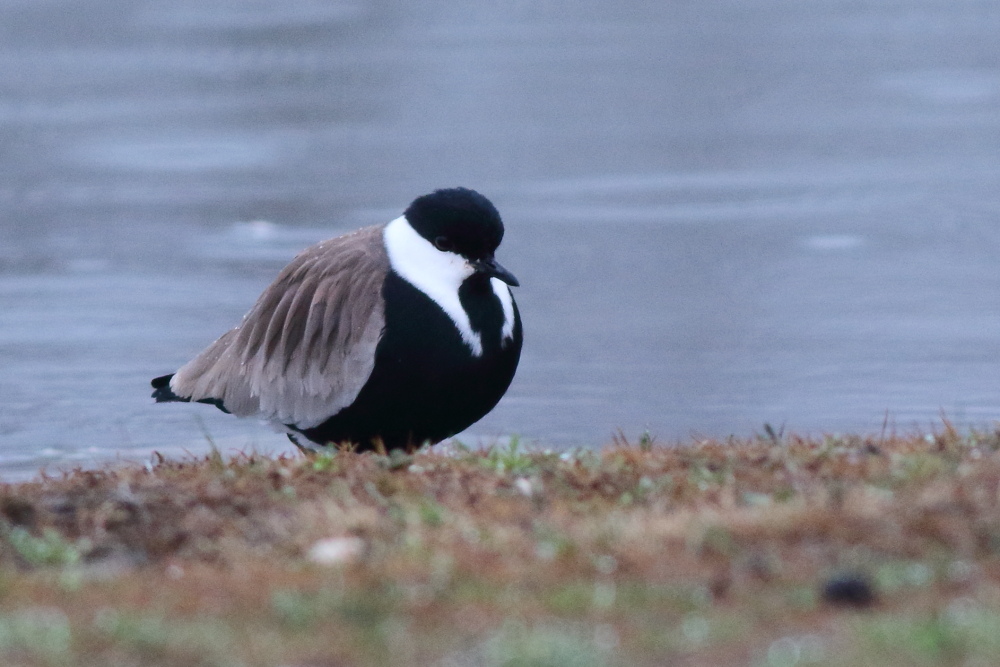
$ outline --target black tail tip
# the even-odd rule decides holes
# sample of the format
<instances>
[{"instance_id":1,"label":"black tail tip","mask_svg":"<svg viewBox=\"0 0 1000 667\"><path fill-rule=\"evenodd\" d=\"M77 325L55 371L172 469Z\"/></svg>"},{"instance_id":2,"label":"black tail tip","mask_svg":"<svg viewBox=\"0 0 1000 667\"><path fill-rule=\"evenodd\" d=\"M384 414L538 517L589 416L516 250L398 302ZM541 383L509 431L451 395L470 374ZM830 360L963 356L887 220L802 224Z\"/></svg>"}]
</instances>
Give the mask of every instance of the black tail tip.
<instances>
[{"instance_id":1,"label":"black tail tip","mask_svg":"<svg viewBox=\"0 0 1000 667\"><path fill-rule=\"evenodd\" d=\"M163 402L180 401L184 400L177 396L171 389L169 384L174 374L169 374L155 378L150 382L154 390L151 397L157 402Z\"/></svg>"}]
</instances>

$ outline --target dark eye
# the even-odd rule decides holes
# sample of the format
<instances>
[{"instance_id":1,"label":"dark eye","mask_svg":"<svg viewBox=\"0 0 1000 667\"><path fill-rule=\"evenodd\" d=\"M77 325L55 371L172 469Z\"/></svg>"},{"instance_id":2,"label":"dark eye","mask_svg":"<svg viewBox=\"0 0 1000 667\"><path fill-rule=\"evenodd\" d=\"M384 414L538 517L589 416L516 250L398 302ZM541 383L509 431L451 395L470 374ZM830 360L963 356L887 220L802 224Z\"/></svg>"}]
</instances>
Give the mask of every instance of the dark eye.
<instances>
[{"instance_id":1,"label":"dark eye","mask_svg":"<svg viewBox=\"0 0 1000 667\"><path fill-rule=\"evenodd\" d=\"M451 240L444 236L439 236L434 239L434 246L439 250L445 252L449 252L454 250L454 245Z\"/></svg>"}]
</instances>

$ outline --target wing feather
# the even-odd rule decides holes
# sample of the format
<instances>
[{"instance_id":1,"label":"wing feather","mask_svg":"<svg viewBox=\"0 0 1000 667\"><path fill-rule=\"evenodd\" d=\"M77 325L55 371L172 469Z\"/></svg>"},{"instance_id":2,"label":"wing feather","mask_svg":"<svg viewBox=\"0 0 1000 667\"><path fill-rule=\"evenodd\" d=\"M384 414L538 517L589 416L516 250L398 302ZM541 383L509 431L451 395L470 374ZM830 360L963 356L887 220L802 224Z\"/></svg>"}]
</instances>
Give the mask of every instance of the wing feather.
<instances>
[{"instance_id":1,"label":"wing feather","mask_svg":"<svg viewBox=\"0 0 1000 667\"><path fill-rule=\"evenodd\" d=\"M232 413L242 416L257 415L273 421L305 428L314 427L352 402L370 376L374 362L374 353L385 323L381 287L389 265L382 237L382 227L371 227L315 245L297 256L259 298L239 326L224 335L176 373L170 385L174 392L191 400L218 399Z\"/></svg>"}]
</instances>

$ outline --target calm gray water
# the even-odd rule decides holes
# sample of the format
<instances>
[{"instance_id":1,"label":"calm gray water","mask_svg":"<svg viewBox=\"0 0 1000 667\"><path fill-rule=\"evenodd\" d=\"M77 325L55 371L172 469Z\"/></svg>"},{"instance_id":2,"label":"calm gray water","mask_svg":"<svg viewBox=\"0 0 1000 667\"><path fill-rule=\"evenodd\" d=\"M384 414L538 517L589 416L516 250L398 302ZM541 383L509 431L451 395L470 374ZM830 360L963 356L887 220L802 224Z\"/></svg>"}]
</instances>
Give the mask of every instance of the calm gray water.
<instances>
[{"instance_id":1,"label":"calm gray water","mask_svg":"<svg viewBox=\"0 0 1000 667\"><path fill-rule=\"evenodd\" d=\"M311 242L397 215L413 197L437 187L467 185L493 198L508 225L500 260L517 274L527 340L519 375L501 406L463 437L488 439L515 433L546 446L601 445L619 428L632 437L648 430L667 443L700 435L750 435L766 422L800 432L878 431L886 418L898 429L931 428L943 412L962 425L990 425L1000 415L1000 6L995 0L801 0L397 2L269 1L0 0L0 476L15 479L40 468L207 451L206 432L225 450L286 451L285 439L252 421L239 421L204 406L152 405L147 380L174 369L235 323L288 259Z\"/></svg>"}]
</instances>

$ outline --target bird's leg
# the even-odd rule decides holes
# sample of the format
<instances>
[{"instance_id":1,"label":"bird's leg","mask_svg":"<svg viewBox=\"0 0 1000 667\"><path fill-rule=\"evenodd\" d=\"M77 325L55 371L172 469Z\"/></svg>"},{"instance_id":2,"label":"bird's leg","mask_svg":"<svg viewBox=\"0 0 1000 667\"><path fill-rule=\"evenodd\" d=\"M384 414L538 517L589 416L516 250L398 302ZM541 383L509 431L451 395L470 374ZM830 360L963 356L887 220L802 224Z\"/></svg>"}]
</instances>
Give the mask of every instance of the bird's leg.
<instances>
[{"instance_id":1,"label":"bird's leg","mask_svg":"<svg viewBox=\"0 0 1000 667\"><path fill-rule=\"evenodd\" d=\"M302 445L298 440L294 434L290 433L286 433L286 435L291 442L304 454L308 454L313 452L313 450Z\"/></svg>"}]
</instances>

